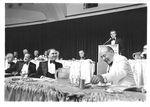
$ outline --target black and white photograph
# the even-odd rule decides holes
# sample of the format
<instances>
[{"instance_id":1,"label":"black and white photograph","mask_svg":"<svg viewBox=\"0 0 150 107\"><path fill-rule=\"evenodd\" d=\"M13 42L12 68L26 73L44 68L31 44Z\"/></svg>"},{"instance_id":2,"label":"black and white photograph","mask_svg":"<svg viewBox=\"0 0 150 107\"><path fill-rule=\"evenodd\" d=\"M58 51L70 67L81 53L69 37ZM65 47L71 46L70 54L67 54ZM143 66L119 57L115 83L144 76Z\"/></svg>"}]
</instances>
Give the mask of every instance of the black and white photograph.
<instances>
[{"instance_id":1,"label":"black and white photograph","mask_svg":"<svg viewBox=\"0 0 150 107\"><path fill-rule=\"evenodd\" d=\"M102 3L98 2L88 3L89 2L81 3L53 3L49 2L45 3L33 2L21 2L8 2L4 3L5 18L4 33L4 57L2 61L4 61L4 80L4 93L4 102L119 102L146 102L148 91L146 85L149 84L147 80L148 77L146 72L148 72L147 67L147 50L149 46L147 42L148 33L148 3L144 2L130 3Z\"/></svg>"}]
</instances>

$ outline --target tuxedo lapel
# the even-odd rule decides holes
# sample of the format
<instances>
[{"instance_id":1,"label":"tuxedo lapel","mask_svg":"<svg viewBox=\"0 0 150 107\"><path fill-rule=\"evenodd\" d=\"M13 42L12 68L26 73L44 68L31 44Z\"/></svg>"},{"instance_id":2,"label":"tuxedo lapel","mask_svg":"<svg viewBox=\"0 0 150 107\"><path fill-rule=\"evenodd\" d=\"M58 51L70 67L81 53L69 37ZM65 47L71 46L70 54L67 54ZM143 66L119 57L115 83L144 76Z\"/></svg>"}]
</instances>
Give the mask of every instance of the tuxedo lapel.
<instances>
[{"instance_id":1,"label":"tuxedo lapel","mask_svg":"<svg viewBox=\"0 0 150 107\"><path fill-rule=\"evenodd\" d=\"M20 73L24 64L24 62L20 62L19 65L18 73Z\"/></svg>"},{"instance_id":2,"label":"tuxedo lapel","mask_svg":"<svg viewBox=\"0 0 150 107\"><path fill-rule=\"evenodd\" d=\"M48 60L46 63L45 70L46 68L46 74L48 71Z\"/></svg>"},{"instance_id":3,"label":"tuxedo lapel","mask_svg":"<svg viewBox=\"0 0 150 107\"><path fill-rule=\"evenodd\" d=\"M45 61L42 65L42 70L44 75L46 76L48 71L48 60L46 63Z\"/></svg>"},{"instance_id":4,"label":"tuxedo lapel","mask_svg":"<svg viewBox=\"0 0 150 107\"><path fill-rule=\"evenodd\" d=\"M32 63L30 61L28 69L28 73L29 75L32 71Z\"/></svg>"}]
</instances>

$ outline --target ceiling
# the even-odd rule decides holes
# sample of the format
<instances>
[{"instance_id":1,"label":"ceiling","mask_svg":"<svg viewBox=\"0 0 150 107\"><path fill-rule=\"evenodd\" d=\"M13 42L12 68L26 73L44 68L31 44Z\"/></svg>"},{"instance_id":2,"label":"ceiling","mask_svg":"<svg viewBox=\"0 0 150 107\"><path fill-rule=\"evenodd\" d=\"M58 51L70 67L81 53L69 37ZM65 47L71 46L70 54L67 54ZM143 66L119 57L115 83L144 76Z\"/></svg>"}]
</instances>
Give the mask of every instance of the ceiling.
<instances>
[{"instance_id":1,"label":"ceiling","mask_svg":"<svg viewBox=\"0 0 150 107\"><path fill-rule=\"evenodd\" d=\"M98 7L88 9L84 9L83 4L84 3L6 3L5 6L5 25L8 26L18 26L29 24L43 23L57 21L61 20L65 20L74 18L83 17L100 14L104 14L112 12L121 11L128 9L132 9L140 7L146 6L146 4L109 4L98 4Z\"/></svg>"}]
</instances>

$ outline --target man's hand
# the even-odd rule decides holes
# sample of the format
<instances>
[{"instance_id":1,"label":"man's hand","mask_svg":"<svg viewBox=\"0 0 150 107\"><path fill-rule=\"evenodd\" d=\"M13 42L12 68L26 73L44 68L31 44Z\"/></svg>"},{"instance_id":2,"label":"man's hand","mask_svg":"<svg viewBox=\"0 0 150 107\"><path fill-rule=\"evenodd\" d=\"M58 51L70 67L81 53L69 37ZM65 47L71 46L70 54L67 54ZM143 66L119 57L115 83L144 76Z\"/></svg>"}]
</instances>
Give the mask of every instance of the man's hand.
<instances>
[{"instance_id":1,"label":"man's hand","mask_svg":"<svg viewBox=\"0 0 150 107\"><path fill-rule=\"evenodd\" d=\"M42 75L40 78L41 79L48 78Z\"/></svg>"},{"instance_id":2,"label":"man's hand","mask_svg":"<svg viewBox=\"0 0 150 107\"><path fill-rule=\"evenodd\" d=\"M104 78L100 75L94 75L91 80L91 83L94 84L98 84L99 82L104 83Z\"/></svg>"}]
</instances>

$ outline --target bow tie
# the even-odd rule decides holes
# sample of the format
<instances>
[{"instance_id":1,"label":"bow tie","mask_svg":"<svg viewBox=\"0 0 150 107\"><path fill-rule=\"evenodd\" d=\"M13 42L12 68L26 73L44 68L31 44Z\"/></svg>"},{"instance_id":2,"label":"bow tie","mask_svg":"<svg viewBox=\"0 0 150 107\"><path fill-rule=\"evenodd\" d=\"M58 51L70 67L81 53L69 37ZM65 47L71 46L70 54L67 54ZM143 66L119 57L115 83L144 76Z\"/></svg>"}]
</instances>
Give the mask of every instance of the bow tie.
<instances>
[{"instance_id":1,"label":"bow tie","mask_svg":"<svg viewBox=\"0 0 150 107\"><path fill-rule=\"evenodd\" d=\"M50 63L55 63L55 61L53 60L51 60Z\"/></svg>"}]
</instances>

